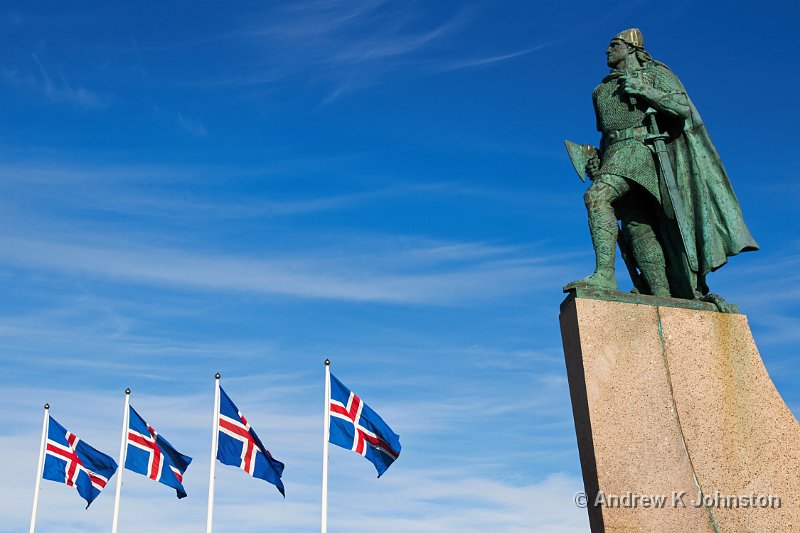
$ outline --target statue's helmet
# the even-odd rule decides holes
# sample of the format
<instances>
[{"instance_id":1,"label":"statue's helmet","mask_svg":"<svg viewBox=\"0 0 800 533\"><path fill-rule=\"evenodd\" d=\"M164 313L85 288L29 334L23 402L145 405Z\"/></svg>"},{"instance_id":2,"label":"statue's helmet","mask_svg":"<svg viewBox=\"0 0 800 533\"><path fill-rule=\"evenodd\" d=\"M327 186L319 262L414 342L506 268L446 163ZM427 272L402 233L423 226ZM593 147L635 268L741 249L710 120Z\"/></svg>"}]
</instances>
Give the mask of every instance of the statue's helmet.
<instances>
[{"instance_id":1,"label":"statue's helmet","mask_svg":"<svg viewBox=\"0 0 800 533\"><path fill-rule=\"evenodd\" d=\"M622 41L632 46L637 49L644 49L643 36L641 31L637 28L630 28L632 29L627 29L621 32L611 39L617 39Z\"/></svg>"}]
</instances>

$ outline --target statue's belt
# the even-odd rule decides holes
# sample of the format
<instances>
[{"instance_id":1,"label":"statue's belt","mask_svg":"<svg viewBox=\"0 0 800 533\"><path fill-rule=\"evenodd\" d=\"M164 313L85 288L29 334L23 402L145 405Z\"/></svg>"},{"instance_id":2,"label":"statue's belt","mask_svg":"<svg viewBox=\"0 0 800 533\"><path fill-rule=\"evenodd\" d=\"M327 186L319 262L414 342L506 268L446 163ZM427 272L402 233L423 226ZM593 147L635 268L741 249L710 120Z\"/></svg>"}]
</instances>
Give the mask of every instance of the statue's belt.
<instances>
[{"instance_id":1,"label":"statue's belt","mask_svg":"<svg viewBox=\"0 0 800 533\"><path fill-rule=\"evenodd\" d=\"M648 132L646 125L618 130L606 130L602 132L603 142L606 146L625 140L633 138L634 139L642 142L647 138Z\"/></svg>"}]
</instances>

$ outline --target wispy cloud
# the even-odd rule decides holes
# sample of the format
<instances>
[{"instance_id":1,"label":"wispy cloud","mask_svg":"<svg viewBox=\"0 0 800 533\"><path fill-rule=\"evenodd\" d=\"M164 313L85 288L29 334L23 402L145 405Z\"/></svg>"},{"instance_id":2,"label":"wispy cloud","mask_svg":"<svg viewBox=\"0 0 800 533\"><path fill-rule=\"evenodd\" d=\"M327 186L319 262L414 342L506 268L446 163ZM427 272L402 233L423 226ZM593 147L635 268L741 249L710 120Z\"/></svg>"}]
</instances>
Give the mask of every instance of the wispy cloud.
<instances>
[{"instance_id":1,"label":"wispy cloud","mask_svg":"<svg viewBox=\"0 0 800 533\"><path fill-rule=\"evenodd\" d=\"M61 70L56 76L50 74L37 54L32 54L31 58L35 68L35 72L25 72L15 69L3 68L1 72L4 80L8 83L21 89L28 90L40 95L48 102L56 104L65 104L88 110L107 107L109 103L107 98L85 88L70 82Z\"/></svg>"},{"instance_id":2,"label":"wispy cloud","mask_svg":"<svg viewBox=\"0 0 800 533\"><path fill-rule=\"evenodd\" d=\"M253 28L249 33L251 45L265 50L266 54L262 59L265 76L241 77L235 79L235 83L254 84L269 82L301 74L329 86L329 100L345 92L374 85L398 72L409 70L414 57L463 27L466 18L461 13L428 28L420 28L407 6L391 6L381 1L362 3L358 2L339 1L335 2L319 2L266 14L258 28Z\"/></svg>"},{"instance_id":3,"label":"wispy cloud","mask_svg":"<svg viewBox=\"0 0 800 533\"><path fill-rule=\"evenodd\" d=\"M288 180L301 180L308 176L341 174L358 164L358 154L326 158L310 158L301 161L276 157L268 163L247 168L184 165L79 163L70 161L71 154L47 154L33 153L28 160L9 161L0 165L0 177L8 184L13 184L0 199L0 215L15 212L20 216L23 209L47 206L39 215L73 209L88 212L114 213L177 223L196 222L203 219L238 219L293 216L357 208L416 197L431 199L462 197L519 206L554 205L569 202L563 195L538 191L534 194L493 187L467 186L456 181L394 181L388 178L370 177L367 181L356 178L350 183L340 180L338 191L288 194L281 185ZM246 185L255 180L270 188L259 195L233 193L219 194L220 182Z\"/></svg>"},{"instance_id":4,"label":"wispy cloud","mask_svg":"<svg viewBox=\"0 0 800 533\"><path fill-rule=\"evenodd\" d=\"M436 261L426 250L412 247L399 252L387 247L381 253L349 250L334 255L332 250L280 258L260 258L192 252L136 244L132 242L106 245L22 238L0 235L0 258L10 263L83 276L90 275L110 280L217 291L242 291L260 294L370 302L444 304L489 298L517 291L522 287L534 287L559 272L559 266L543 258L491 256L477 260L455 262L452 248L447 262ZM376 272L371 269L382 264L384 268ZM474 249L466 248L466 254L474 255ZM380 262L370 261L370 257L380 257ZM429 260L418 260L427 255ZM392 269L388 265L401 265Z\"/></svg>"},{"instance_id":5,"label":"wispy cloud","mask_svg":"<svg viewBox=\"0 0 800 533\"><path fill-rule=\"evenodd\" d=\"M759 341L764 345L793 343L800 337L796 328L800 298L800 255L798 243L786 243L785 248L777 253L761 251L754 256L750 253L746 264L735 264L741 260L735 258L724 269L722 290L733 292L742 312L748 314L750 322L759 330ZM779 288L776 288L774 272L781 272Z\"/></svg>"},{"instance_id":6,"label":"wispy cloud","mask_svg":"<svg viewBox=\"0 0 800 533\"><path fill-rule=\"evenodd\" d=\"M15 11L9 11L5 13L5 17L9 22L15 26L20 26L24 23L24 19L21 14Z\"/></svg>"},{"instance_id":7,"label":"wispy cloud","mask_svg":"<svg viewBox=\"0 0 800 533\"><path fill-rule=\"evenodd\" d=\"M154 120L168 127L172 127L182 132L187 133L193 137L204 138L208 136L208 131L203 121L199 118L189 116L182 112L166 109L161 106L153 104L151 107L151 112Z\"/></svg>"},{"instance_id":8,"label":"wispy cloud","mask_svg":"<svg viewBox=\"0 0 800 533\"><path fill-rule=\"evenodd\" d=\"M524 56L555 45L558 42L554 41L553 42L543 43L535 46L512 52L469 59L455 59L449 62L441 64L437 67L438 71L442 72L460 70L491 65Z\"/></svg>"},{"instance_id":9,"label":"wispy cloud","mask_svg":"<svg viewBox=\"0 0 800 533\"><path fill-rule=\"evenodd\" d=\"M208 131L202 122L198 119L189 118L178 112L177 117L177 121L180 127L192 135L199 137L205 137L208 135Z\"/></svg>"},{"instance_id":10,"label":"wispy cloud","mask_svg":"<svg viewBox=\"0 0 800 533\"><path fill-rule=\"evenodd\" d=\"M276 194L217 197L217 169L181 167L48 164L37 162L9 163L0 168L0 173L11 186L1 201L0 220L7 219L6 232L0 232L0 261L76 276L92 276L100 279L194 290L248 292L260 294L350 301L448 305L534 290L559 271L569 259L568 255L543 253L541 242L528 247L511 246L500 242L449 241L414 235L384 234L363 229L356 232L324 229L294 230L289 243L283 242L268 246L269 253L227 253L225 243L204 241L201 235L185 234L185 223L197 227L248 218L261 225L264 217L297 215L363 207L404 197L464 195L486 198L492 191L465 189L451 183L380 183L365 190L363 184L348 192L310 196L304 193L288 198L275 185ZM82 221L89 214L105 217L110 213L127 215L115 228ZM241 183L251 180L246 171L232 171L232 178ZM192 195L184 193L186 183L192 183ZM260 169L255 174L279 172L275 169ZM284 173L307 172L286 167ZM11 222L25 220L24 227Z\"/></svg>"},{"instance_id":11,"label":"wispy cloud","mask_svg":"<svg viewBox=\"0 0 800 533\"><path fill-rule=\"evenodd\" d=\"M267 10L253 22L249 22L228 37L246 40L251 58L246 66L247 74L220 76L207 83L222 85L258 85L279 83L300 76L327 91L322 103L333 101L344 94L394 80L486 66L520 57L548 47L553 43L542 43L510 51L487 50L482 54L466 56L458 51L457 42L469 29L475 18L479 16L475 7L464 7L433 17L432 12L415 3L393 3L380 0L365 2L346 0L321 0Z\"/></svg>"}]
</instances>

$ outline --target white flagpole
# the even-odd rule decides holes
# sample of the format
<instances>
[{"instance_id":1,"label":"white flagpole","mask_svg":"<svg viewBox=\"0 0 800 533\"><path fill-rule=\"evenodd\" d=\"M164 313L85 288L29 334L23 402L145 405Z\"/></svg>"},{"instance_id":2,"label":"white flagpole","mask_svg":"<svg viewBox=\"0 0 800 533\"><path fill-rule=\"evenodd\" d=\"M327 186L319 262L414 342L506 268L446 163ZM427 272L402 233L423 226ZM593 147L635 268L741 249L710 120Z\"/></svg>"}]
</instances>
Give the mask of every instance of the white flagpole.
<instances>
[{"instance_id":1,"label":"white flagpole","mask_svg":"<svg viewBox=\"0 0 800 533\"><path fill-rule=\"evenodd\" d=\"M121 493L122 480L127 449L127 438L129 422L129 399L131 391L128 387L125 391L125 397L122 430L117 477L116 490L114 508L112 523L112 533L117 533Z\"/></svg>"},{"instance_id":2,"label":"white flagpole","mask_svg":"<svg viewBox=\"0 0 800 533\"><path fill-rule=\"evenodd\" d=\"M37 469L36 480L31 518L29 533L34 533L37 515L39 494L43 472L46 442L49 423L49 404L44 404L44 416Z\"/></svg>"},{"instance_id":3,"label":"white flagpole","mask_svg":"<svg viewBox=\"0 0 800 533\"><path fill-rule=\"evenodd\" d=\"M328 467L330 420L330 359L325 359L325 396L323 440L323 459L322 482L321 526L321 533L327 533L327 506L328 500L327 496L328 482Z\"/></svg>"},{"instance_id":4,"label":"white flagpole","mask_svg":"<svg viewBox=\"0 0 800 533\"><path fill-rule=\"evenodd\" d=\"M208 499L207 520L206 533L212 533L214 495L214 489L215 471L218 443L220 399L220 374L216 372L215 379L215 393L212 438Z\"/></svg>"}]
</instances>

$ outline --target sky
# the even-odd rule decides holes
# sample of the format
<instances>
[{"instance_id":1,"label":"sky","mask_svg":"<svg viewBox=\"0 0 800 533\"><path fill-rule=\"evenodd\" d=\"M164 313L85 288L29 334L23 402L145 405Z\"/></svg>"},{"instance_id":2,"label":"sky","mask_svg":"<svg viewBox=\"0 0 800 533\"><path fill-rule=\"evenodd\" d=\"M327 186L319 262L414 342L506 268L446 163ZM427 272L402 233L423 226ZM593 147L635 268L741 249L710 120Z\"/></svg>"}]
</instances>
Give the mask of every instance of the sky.
<instances>
[{"instance_id":1,"label":"sky","mask_svg":"<svg viewBox=\"0 0 800 533\"><path fill-rule=\"evenodd\" d=\"M580 183L569 162L562 141L598 143L590 93L607 71L604 52L611 37L629 27L641 27L647 50L679 75L700 113L730 175L747 224L762 250L738 256L708 279L711 289L739 306L748 318L766 367L790 410L800 414L800 374L796 346L800 338L800 176L791 147L800 145L796 29L800 16L795 2L612 2L314 0L299 2L7 2L0 7L0 334L3 401L0 405L1 532L25 531L29 523L44 402L56 420L90 444L113 456L118 455L125 387L136 410L179 450L195 459L184 477L189 497L178 501L171 489L128 471L124 476L119 531L197 532L205 526L215 371L222 373L222 385L277 459L285 463L286 499L272 486L229 466L217 466L215 532L313 532L319 527L325 358L331 358L333 374L365 400L401 436L402 455L379 480L372 465L348 450L330 447L329 531L570 533L588 531L587 513L573 504L573 493L583 489L558 323L562 286L594 268ZM113 508L113 483L87 510L74 489L48 481L42 482L37 532L108 532ZM631 287L622 270L617 273L623 291Z\"/></svg>"}]
</instances>

